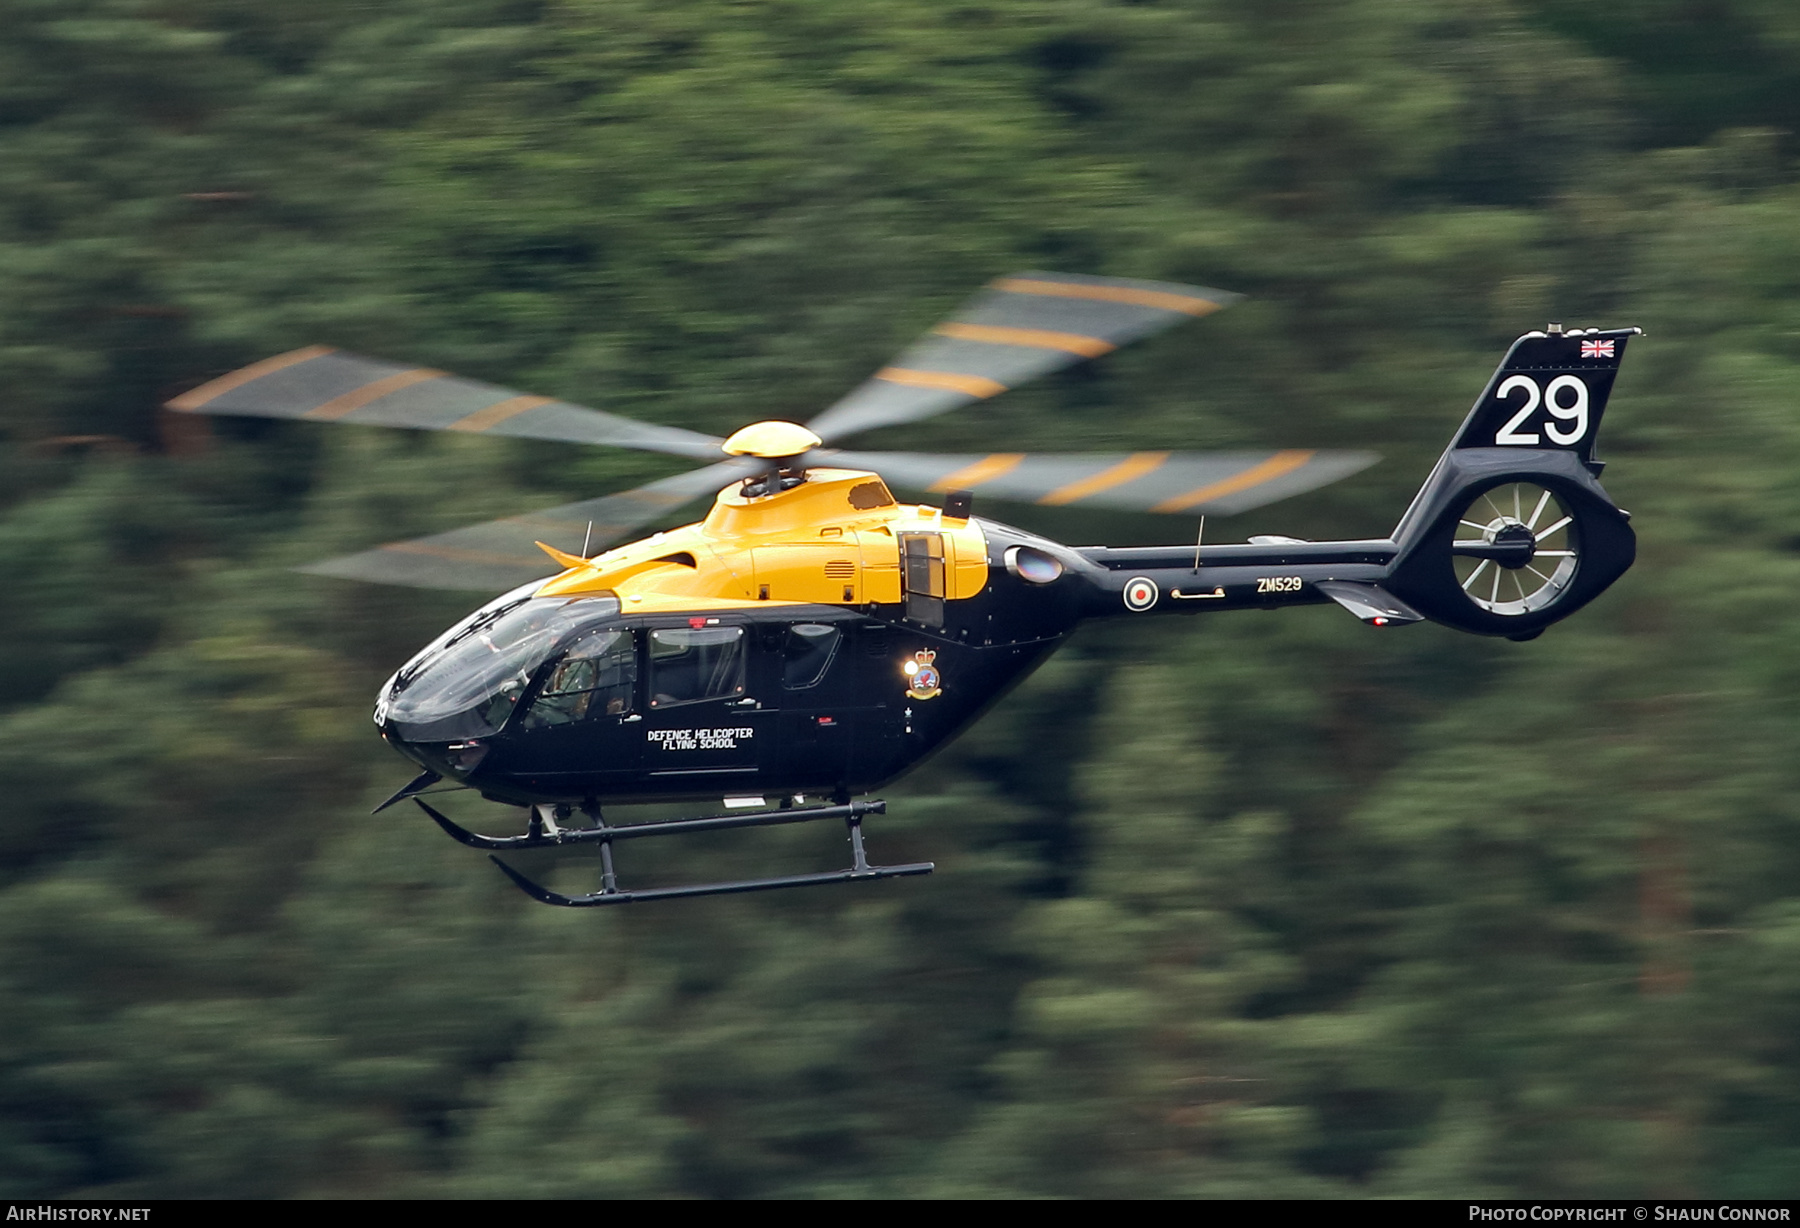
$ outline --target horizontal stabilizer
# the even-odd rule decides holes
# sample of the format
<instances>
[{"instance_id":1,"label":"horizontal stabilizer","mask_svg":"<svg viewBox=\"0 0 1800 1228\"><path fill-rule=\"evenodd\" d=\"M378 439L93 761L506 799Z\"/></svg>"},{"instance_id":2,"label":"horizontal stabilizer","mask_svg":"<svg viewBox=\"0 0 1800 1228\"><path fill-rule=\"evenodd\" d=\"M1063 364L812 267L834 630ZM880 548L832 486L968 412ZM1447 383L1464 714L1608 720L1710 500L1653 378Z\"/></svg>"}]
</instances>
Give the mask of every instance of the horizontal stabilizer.
<instances>
[{"instance_id":1,"label":"horizontal stabilizer","mask_svg":"<svg viewBox=\"0 0 1800 1228\"><path fill-rule=\"evenodd\" d=\"M1330 580L1316 583L1314 587L1364 622L1374 626L1407 625L1422 621L1424 616L1377 585L1344 581Z\"/></svg>"}]
</instances>

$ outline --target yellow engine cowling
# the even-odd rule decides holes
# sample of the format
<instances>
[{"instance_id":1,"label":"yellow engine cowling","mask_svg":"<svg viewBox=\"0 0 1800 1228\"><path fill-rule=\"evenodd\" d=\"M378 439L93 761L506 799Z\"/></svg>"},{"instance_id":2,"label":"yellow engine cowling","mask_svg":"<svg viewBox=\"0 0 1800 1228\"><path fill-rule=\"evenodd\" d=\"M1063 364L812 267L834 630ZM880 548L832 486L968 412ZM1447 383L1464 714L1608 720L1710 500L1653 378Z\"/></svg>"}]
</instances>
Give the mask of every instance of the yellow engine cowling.
<instances>
[{"instance_id":1,"label":"yellow engine cowling","mask_svg":"<svg viewBox=\"0 0 1800 1228\"><path fill-rule=\"evenodd\" d=\"M569 569L542 586L539 595L578 595L617 590L630 604L663 606L694 599L800 602L845 605L900 603L903 597L898 536L927 533L942 542L944 597L952 600L976 596L987 584L986 540L977 523L943 516L936 508L898 504L876 474L852 470L808 470L806 482L772 494L746 496L736 484L720 492L705 520L584 560L546 549Z\"/></svg>"}]
</instances>

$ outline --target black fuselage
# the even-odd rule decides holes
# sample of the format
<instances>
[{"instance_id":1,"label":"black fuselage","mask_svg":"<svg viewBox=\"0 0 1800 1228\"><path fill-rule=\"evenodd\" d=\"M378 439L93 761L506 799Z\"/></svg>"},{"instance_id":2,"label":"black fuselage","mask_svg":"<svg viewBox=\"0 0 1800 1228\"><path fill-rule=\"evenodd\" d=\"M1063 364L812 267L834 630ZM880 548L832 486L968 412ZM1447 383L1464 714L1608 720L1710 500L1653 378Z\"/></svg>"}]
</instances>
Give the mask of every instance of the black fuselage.
<instances>
[{"instance_id":1,"label":"black fuselage","mask_svg":"<svg viewBox=\"0 0 1800 1228\"><path fill-rule=\"evenodd\" d=\"M1391 539L1326 542L1271 538L1207 547L1072 548L986 519L977 522L987 541L987 582L975 595L949 600L914 587L942 582L943 566L903 560L902 601L891 604L714 603L707 609L635 613L614 597L536 598L533 584L495 600L429 647L391 679L376 707L376 722L392 745L426 768L509 804L643 802L726 797L853 796L882 787L940 749L1038 666L1086 619L1338 602L1377 627L1398 595L1396 622L1430 618L1467 631L1525 639L1589 602L1630 565L1634 543L1625 519L1572 454L1486 450L1448 453ZM1504 615L1479 609L1449 571L1455 552L1503 553L1501 546L1451 544L1470 494L1522 476L1542 482L1579 515L1588 558L1544 608Z\"/></svg>"},{"instance_id":2,"label":"black fuselage","mask_svg":"<svg viewBox=\"0 0 1800 1228\"><path fill-rule=\"evenodd\" d=\"M855 606L748 603L728 610L634 614L607 597L540 603L588 613L539 632L540 646L497 672L492 665L506 645L484 646L482 624L428 650L389 684L376 713L384 738L420 764L504 802L640 802L737 796L854 795L880 788L946 744L1047 658L1084 618L1317 602L1308 579L1378 573L1394 551L1388 542L1207 547L1204 567L1195 572L1191 546L1133 550L1075 549L983 519L990 551L987 585L968 599ZM455 711L405 712L408 696L434 688L466 699ZM531 609L530 594L518 591L484 607L492 631L495 611ZM1158 595L1142 610L1124 600L1127 585L1148 580ZM572 657L604 640L603 668L573 670ZM1017 565L1019 548L1056 561L1048 570Z\"/></svg>"},{"instance_id":3,"label":"black fuselage","mask_svg":"<svg viewBox=\"0 0 1800 1228\"><path fill-rule=\"evenodd\" d=\"M946 744L1053 652L1093 603L1080 557L1053 543L983 521L992 548L988 585L977 597L918 605L750 603L731 609L635 614L606 598L585 599L596 614L559 630L557 639L497 682L515 687L509 696L477 695L479 718L466 710L420 722L393 712L410 688L435 684L434 673L485 668L492 654L450 659L481 632L427 652L388 684L376 713L384 737L409 758L502 802L642 802L725 797L861 794L893 780ZM591 681L558 681L577 645L610 634L608 684L570 703L556 691ZM1052 584L1034 584L1007 571L1005 550L1024 541L1054 550L1073 565ZM531 600L516 592L484 608L491 612Z\"/></svg>"}]
</instances>

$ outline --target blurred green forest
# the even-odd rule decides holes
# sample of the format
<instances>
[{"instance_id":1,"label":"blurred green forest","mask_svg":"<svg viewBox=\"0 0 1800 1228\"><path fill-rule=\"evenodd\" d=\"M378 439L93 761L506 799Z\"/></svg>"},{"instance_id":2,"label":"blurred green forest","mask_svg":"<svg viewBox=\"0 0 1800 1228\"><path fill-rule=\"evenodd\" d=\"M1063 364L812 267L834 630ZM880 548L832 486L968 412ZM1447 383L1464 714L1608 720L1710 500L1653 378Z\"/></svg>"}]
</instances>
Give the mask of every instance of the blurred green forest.
<instances>
[{"instance_id":1,"label":"blurred green forest","mask_svg":"<svg viewBox=\"0 0 1800 1228\"><path fill-rule=\"evenodd\" d=\"M7 1197L1794 1196L1800 1193L1800 10L1786 0L1645 0L1626 9L1562 0L519 0L0 0L0 1194ZM539 907L412 812L367 812L410 775L367 724L380 680L479 596L385 589L295 574L291 567L374 543L637 485L676 463L627 453L310 425L169 418L160 402L240 363L323 342L711 432L827 405L989 277L1031 268L1200 282L1252 296L1235 310L997 402L866 441L893 447L1376 447L1386 463L1321 494L1207 527L1208 538L1385 535L1512 337L1534 326L1640 326L1601 438L1609 489L1636 516L1640 563L1591 609L1526 645L1424 627L1382 634L1328 608L1090 629L949 752L897 789L869 836L880 860L936 859L931 879L586 913ZM687 873L772 873L836 851L838 834L779 830L694 849ZM1190 521L981 509L1071 540L1185 540Z\"/></svg>"}]
</instances>

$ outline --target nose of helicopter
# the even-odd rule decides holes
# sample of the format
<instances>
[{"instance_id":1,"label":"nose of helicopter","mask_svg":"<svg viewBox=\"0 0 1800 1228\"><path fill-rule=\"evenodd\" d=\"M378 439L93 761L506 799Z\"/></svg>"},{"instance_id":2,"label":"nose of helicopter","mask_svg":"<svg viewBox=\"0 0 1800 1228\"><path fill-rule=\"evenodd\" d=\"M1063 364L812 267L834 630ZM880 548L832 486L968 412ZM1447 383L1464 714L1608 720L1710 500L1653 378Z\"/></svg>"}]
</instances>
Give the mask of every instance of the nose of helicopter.
<instances>
[{"instance_id":1,"label":"nose of helicopter","mask_svg":"<svg viewBox=\"0 0 1800 1228\"><path fill-rule=\"evenodd\" d=\"M400 754L422 767L446 776L466 779L487 759L492 743L487 739L469 738L447 741L419 740L408 736L404 728L391 721L377 720L377 725L382 739Z\"/></svg>"},{"instance_id":2,"label":"nose of helicopter","mask_svg":"<svg viewBox=\"0 0 1800 1228\"><path fill-rule=\"evenodd\" d=\"M435 668L424 669L408 682L391 678L378 695L373 718L383 740L405 757L427 769L455 778L465 778L479 768L490 752L492 738L501 730L525 684L524 677L515 674L491 692L458 702L454 697L469 690L473 680L451 662L442 662Z\"/></svg>"},{"instance_id":3,"label":"nose of helicopter","mask_svg":"<svg viewBox=\"0 0 1800 1228\"><path fill-rule=\"evenodd\" d=\"M482 767L538 671L571 637L616 618L620 610L615 598L533 598L516 591L478 611L435 641L389 679L378 695L373 717L384 738L402 754L429 769L464 779Z\"/></svg>"}]
</instances>

